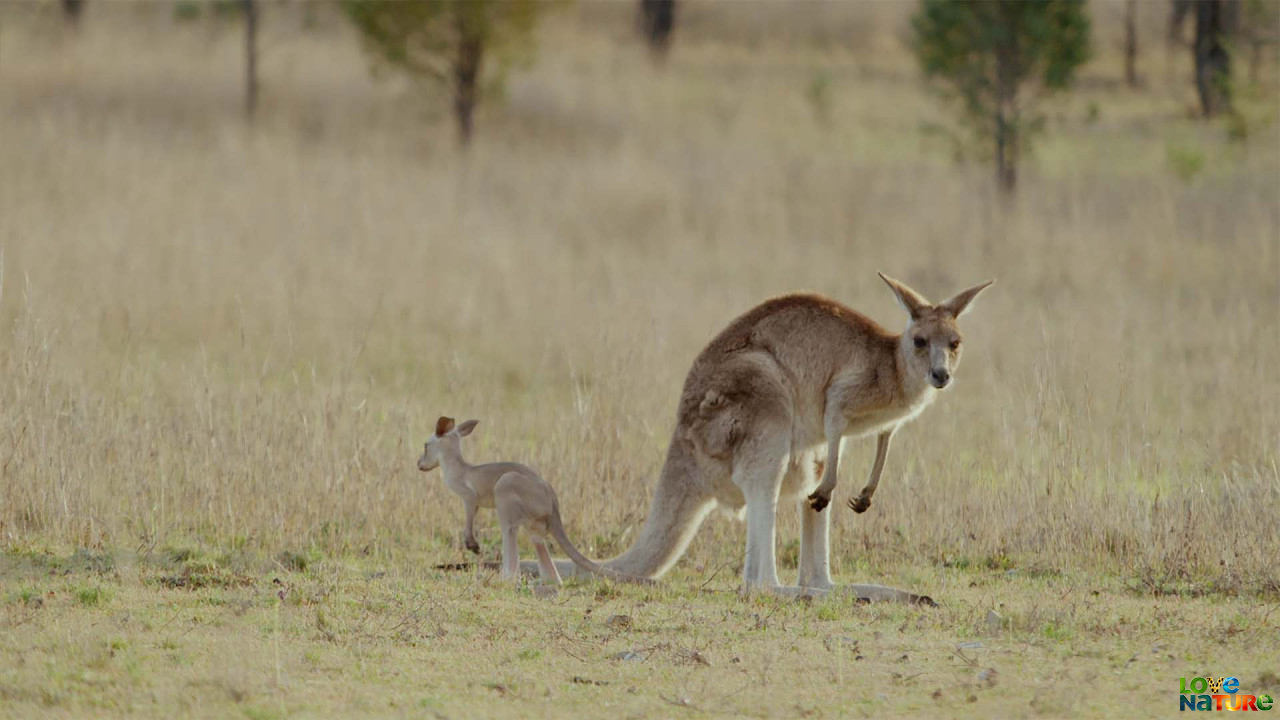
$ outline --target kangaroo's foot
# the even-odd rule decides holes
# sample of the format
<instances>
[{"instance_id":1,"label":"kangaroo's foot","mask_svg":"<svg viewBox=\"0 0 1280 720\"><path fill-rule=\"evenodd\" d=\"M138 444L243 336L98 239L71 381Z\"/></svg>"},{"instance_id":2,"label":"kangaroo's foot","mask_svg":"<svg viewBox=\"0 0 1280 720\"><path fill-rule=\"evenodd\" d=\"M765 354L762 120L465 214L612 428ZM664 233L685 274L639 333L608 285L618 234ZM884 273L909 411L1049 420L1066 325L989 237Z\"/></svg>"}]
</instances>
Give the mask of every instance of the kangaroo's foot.
<instances>
[{"instance_id":1,"label":"kangaroo's foot","mask_svg":"<svg viewBox=\"0 0 1280 720\"><path fill-rule=\"evenodd\" d=\"M938 607L937 603L928 596L878 585L853 584L828 588L793 586L778 586L769 588L757 586L747 591L766 592L783 597L824 597L831 593L847 593L854 596L858 602L893 602L930 607Z\"/></svg>"},{"instance_id":2,"label":"kangaroo's foot","mask_svg":"<svg viewBox=\"0 0 1280 720\"><path fill-rule=\"evenodd\" d=\"M598 576L576 565L572 560L560 559L554 559L553 563L559 575L564 579L576 578L581 579L597 578ZM537 575L540 571L537 561L521 561L520 566L522 572L526 575Z\"/></svg>"},{"instance_id":3,"label":"kangaroo's foot","mask_svg":"<svg viewBox=\"0 0 1280 720\"><path fill-rule=\"evenodd\" d=\"M852 584L836 588L834 592L845 592L855 595L859 602L893 602L930 607L938 607L937 603L929 596L879 585Z\"/></svg>"}]
</instances>

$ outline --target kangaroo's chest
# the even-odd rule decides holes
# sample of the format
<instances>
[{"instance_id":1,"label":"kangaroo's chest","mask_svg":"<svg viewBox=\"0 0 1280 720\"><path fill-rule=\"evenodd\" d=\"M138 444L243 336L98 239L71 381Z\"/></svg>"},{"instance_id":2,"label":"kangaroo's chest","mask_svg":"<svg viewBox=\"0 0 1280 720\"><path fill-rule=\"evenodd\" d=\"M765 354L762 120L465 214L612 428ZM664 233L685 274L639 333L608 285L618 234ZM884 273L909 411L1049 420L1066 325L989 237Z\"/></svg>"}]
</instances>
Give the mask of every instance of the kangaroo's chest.
<instances>
[{"instance_id":1,"label":"kangaroo's chest","mask_svg":"<svg viewBox=\"0 0 1280 720\"><path fill-rule=\"evenodd\" d=\"M936 393L927 392L900 404L896 404L881 408L872 409L851 418L846 433L847 437L859 437L877 434L911 421L933 402Z\"/></svg>"}]
</instances>

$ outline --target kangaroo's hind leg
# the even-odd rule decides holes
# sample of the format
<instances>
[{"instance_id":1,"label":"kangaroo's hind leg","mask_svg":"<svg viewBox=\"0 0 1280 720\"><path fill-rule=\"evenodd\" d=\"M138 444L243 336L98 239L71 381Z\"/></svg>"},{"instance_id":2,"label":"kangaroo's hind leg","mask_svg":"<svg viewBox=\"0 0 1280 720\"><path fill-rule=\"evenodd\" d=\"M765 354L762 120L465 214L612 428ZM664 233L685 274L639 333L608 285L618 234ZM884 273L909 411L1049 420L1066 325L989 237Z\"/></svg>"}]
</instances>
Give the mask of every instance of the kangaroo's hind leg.
<instances>
[{"instance_id":1,"label":"kangaroo's hind leg","mask_svg":"<svg viewBox=\"0 0 1280 720\"><path fill-rule=\"evenodd\" d=\"M539 571L543 582L557 585L561 585L561 577L551 556L544 537L540 535L532 535L531 532L534 547L536 552Z\"/></svg>"},{"instance_id":2,"label":"kangaroo's hind leg","mask_svg":"<svg viewBox=\"0 0 1280 720\"><path fill-rule=\"evenodd\" d=\"M503 523L501 530L502 540L501 578L505 581L518 581L520 574L518 535L519 525Z\"/></svg>"},{"instance_id":3,"label":"kangaroo's hind leg","mask_svg":"<svg viewBox=\"0 0 1280 720\"><path fill-rule=\"evenodd\" d=\"M789 454L790 439L784 432L766 431L739 447L735 455L732 480L741 490L746 500L747 535L743 574L744 591L756 588L773 588L779 586L776 564L776 529L778 497Z\"/></svg>"},{"instance_id":4,"label":"kangaroo's hind leg","mask_svg":"<svg viewBox=\"0 0 1280 720\"><path fill-rule=\"evenodd\" d=\"M494 488L495 508L502 534L503 542L501 564L502 570L501 575L504 580L515 581L520 578L520 568L518 536L519 527L528 525L529 519L528 514L516 490L515 473L508 473L497 482Z\"/></svg>"}]
</instances>

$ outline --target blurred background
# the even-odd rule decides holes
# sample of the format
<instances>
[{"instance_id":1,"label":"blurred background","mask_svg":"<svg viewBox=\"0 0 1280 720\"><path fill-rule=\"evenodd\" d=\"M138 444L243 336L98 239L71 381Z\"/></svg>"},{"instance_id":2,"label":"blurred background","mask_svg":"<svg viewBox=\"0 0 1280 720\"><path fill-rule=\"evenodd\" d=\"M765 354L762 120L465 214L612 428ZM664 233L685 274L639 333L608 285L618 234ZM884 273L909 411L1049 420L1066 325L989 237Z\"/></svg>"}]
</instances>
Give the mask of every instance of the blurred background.
<instances>
[{"instance_id":1,"label":"blurred background","mask_svg":"<svg viewBox=\"0 0 1280 720\"><path fill-rule=\"evenodd\" d=\"M993 277L999 281L963 320L967 352L952 389L898 437L874 509L858 516L835 504L833 565L845 581L912 564L1114 570L1143 592L1193 587L1280 593L1279 471L1280 147L1277 136L1279 3L1269 0L1015 2L640 2L63 2L0 3L0 541L9 548L165 548L189 543L242 553L458 557L462 505L414 460L439 414L482 421L465 450L473 460L515 459L536 466L560 492L570 533L594 557L624 550L644 516L671 430L682 379L700 348L731 319L772 295L803 289L827 293L898 332L906 321L875 272L894 274L934 300ZM712 518L680 567L698 573L741 560L742 525ZM867 442L848 444L839 496L859 489L872 457ZM789 510L779 531L784 577L795 564L797 523ZM482 544L497 546L497 527L483 520Z\"/></svg>"}]
</instances>

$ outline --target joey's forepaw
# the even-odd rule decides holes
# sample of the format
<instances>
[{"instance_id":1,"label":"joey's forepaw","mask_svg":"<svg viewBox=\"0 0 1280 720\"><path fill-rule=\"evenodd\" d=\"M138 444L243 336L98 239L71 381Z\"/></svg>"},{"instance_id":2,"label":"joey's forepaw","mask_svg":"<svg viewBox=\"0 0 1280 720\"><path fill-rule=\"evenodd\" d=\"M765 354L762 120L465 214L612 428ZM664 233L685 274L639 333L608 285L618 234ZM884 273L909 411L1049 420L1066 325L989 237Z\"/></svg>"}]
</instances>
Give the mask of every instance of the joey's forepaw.
<instances>
[{"instance_id":1,"label":"joey's forepaw","mask_svg":"<svg viewBox=\"0 0 1280 720\"><path fill-rule=\"evenodd\" d=\"M466 549L477 555L481 553L481 549L479 543L473 538L469 538L471 539L467 539L465 545Z\"/></svg>"},{"instance_id":2,"label":"joey's forepaw","mask_svg":"<svg viewBox=\"0 0 1280 720\"><path fill-rule=\"evenodd\" d=\"M849 500L847 505L856 513L864 513L870 506L871 502L870 498L864 496L860 496Z\"/></svg>"},{"instance_id":3,"label":"joey's forepaw","mask_svg":"<svg viewBox=\"0 0 1280 720\"><path fill-rule=\"evenodd\" d=\"M808 498L810 507L815 511L821 512L823 510L829 505L830 501L829 497L818 492L813 492Z\"/></svg>"}]
</instances>

